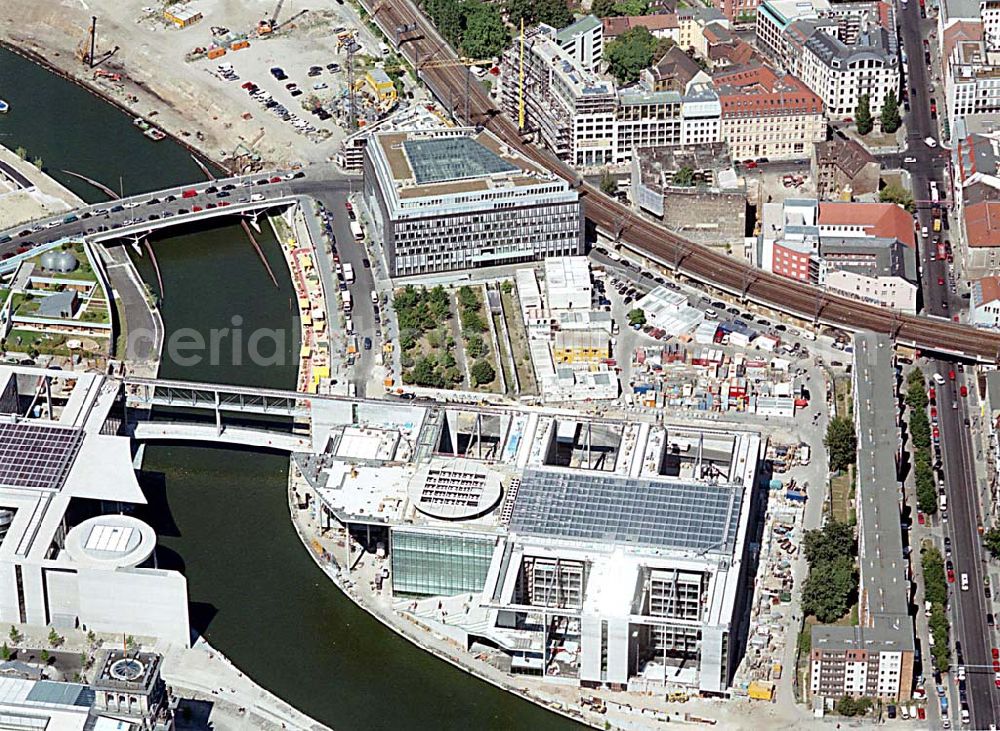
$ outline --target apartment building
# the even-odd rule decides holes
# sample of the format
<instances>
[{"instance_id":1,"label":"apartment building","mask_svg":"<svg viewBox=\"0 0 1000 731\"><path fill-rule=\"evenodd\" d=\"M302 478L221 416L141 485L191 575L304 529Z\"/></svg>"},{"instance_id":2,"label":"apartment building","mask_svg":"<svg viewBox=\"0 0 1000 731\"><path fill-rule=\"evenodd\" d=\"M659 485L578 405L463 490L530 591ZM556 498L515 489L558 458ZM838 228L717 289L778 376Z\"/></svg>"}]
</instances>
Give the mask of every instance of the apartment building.
<instances>
[{"instance_id":1,"label":"apartment building","mask_svg":"<svg viewBox=\"0 0 1000 731\"><path fill-rule=\"evenodd\" d=\"M807 157L812 154L812 145L826 139L826 125L822 100L796 77L789 75L780 76L769 68L761 66L753 69L720 74L712 79L718 95L721 108L721 126L719 138L727 142L734 159L739 160L760 158L783 159Z\"/></svg>"},{"instance_id":2,"label":"apartment building","mask_svg":"<svg viewBox=\"0 0 1000 731\"><path fill-rule=\"evenodd\" d=\"M486 130L454 129L383 133L374 136L365 148L363 192L377 235L383 240L392 277L536 260L583 253L583 220L578 194L567 182L517 154Z\"/></svg>"},{"instance_id":3,"label":"apartment building","mask_svg":"<svg viewBox=\"0 0 1000 731\"><path fill-rule=\"evenodd\" d=\"M961 234L952 238L963 243L966 276L972 278L988 276L1000 269L1000 130L996 130L997 123L994 115L969 116L957 120L953 135L954 143L954 220L959 226Z\"/></svg>"},{"instance_id":4,"label":"apartment building","mask_svg":"<svg viewBox=\"0 0 1000 731\"><path fill-rule=\"evenodd\" d=\"M969 313L969 322L975 326L993 329L1000 329L1000 277L994 276L987 276L974 281L972 285Z\"/></svg>"},{"instance_id":5,"label":"apartment building","mask_svg":"<svg viewBox=\"0 0 1000 731\"><path fill-rule=\"evenodd\" d=\"M892 701L909 700L912 694L915 652L913 620L909 613L910 586L908 560L904 554L900 519L902 507L898 468L902 442L899 421L900 409L893 346L887 335L864 332L854 335L854 417L856 422L858 468L856 514L860 574L858 626L816 625L812 628L809 687L814 699L835 700L847 695Z\"/></svg>"},{"instance_id":6,"label":"apartment building","mask_svg":"<svg viewBox=\"0 0 1000 731\"><path fill-rule=\"evenodd\" d=\"M912 225L909 213L894 204L872 203L821 203L812 199L788 199L782 203L764 204L756 262L762 268L797 281L810 282L847 297L905 312L916 312L918 280Z\"/></svg>"},{"instance_id":7,"label":"apartment building","mask_svg":"<svg viewBox=\"0 0 1000 731\"><path fill-rule=\"evenodd\" d=\"M957 21L944 30L941 44L945 67L945 101L951 129L955 128L957 121L966 116L982 114L995 114L1000 111L1000 51L990 49L987 44L983 21Z\"/></svg>"},{"instance_id":8,"label":"apartment building","mask_svg":"<svg viewBox=\"0 0 1000 731\"><path fill-rule=\"evenodd\" d=\"M591 71L598 71L603 58L604 36L602 22L593 15L587 15L568 26L555 32L555 40L567 55L574 59L585 68Z\"/></svg>"},{"instance_id":9,"label":"apartment building","mask_svg":"<svg viewBox=\"0 0 1000 731\"><path fill-rule=\"evenodd\" d=\"M873 115L877 116L888 94L898 94L900 75L894 16L891 6L883 2L830 4L827 0L796 2L792 0L773 0L762 4L755 26L759 47L773 59L776 64L797 76L823 100L830 118L853 117L861 95L867 95Z\"/></svg>"},{"instance_id":10,"label":"apartment building","mask_svg":"<svg viewBox=\"0 0 1000 731\"><path fill-rule=\"evenodd\" d=\"M717 96L711 84L691 82L683 92L666 89L658 90L642 83L619 91L612 82L589 71L567 54L554 39L554 31L546 26L540 26L526 33L524 56L524 95L526 128L561 158L581 167L628 163L637 147L715 142L718 138L720 109ZM519 42L504 54L502 62L505 69L500 96L502 108L516 119L520 100L519 79L521 50Z\"/></svg>"}]
</instances>

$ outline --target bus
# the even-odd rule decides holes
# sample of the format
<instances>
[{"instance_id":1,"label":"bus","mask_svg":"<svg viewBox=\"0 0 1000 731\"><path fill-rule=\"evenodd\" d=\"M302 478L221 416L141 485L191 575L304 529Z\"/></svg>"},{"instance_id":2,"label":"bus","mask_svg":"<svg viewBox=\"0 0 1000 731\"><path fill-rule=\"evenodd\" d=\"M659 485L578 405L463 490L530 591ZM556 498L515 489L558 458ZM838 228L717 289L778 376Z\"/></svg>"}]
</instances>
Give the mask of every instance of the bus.
<instances>
[{"instance_id":1,"label":"bus","mask_svg":"<svg viewBox=\"0 0 1000 731\"><path fill-rule=\"evenodd\" d=\"M360 241L364 240L364 232L359 222L355 220L350 222L350 227L355 240Z\"/></svg>"},{"instance_id":2,"label":"bus","mask_svg":"<svg viewBox=\"0 0 1000 731\"><path fill-rule=\"evenodd\" d=\"M939 193L936 181L930 181L930 197L932 204L937 204L939 201Z\"/></svg>"},{"instance_id":3,"label":"bus","mask_svg":"<svg viewBox=\"0 0 1000 731\"><path fill-rule=\"evenodd\" d=\"M342 297L343 309L344 313L350 313L352 310L352 300L350 291L346 291L342 293Z\"/></svg>"}]
</instances>

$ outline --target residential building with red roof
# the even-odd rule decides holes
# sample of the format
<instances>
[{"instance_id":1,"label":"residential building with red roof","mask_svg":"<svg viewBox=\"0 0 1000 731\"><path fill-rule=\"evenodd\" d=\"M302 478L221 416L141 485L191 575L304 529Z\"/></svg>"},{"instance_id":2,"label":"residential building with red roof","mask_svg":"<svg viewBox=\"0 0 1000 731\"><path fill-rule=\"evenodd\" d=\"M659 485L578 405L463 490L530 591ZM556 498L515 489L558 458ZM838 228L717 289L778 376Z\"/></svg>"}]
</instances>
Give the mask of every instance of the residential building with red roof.
<instances>
[{"instance_id":1,"label":"residential building with red roof","mask_svg":"<svg viewBox=\"0 0 1000 731\"><path fill-rule=\"evenodd\" d=\"M822 100L797 78L790 75L779 76L768 67L759 67L716 75L713 80L721 106L721 138L729 143L732 156L735 160L798 158L811 156L813 144L826 139L826 122L824 117Z\"/></svg>"}]
</instances>

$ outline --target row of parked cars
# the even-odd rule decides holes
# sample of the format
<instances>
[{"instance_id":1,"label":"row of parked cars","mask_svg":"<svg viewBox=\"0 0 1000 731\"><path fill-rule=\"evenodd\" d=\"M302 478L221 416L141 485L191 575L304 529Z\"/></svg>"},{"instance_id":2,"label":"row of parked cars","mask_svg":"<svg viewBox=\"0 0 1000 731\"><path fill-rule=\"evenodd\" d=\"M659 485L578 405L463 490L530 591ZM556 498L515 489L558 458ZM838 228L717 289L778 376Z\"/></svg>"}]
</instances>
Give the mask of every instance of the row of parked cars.
<instances>
[{"instance_id":1,"label":"row of parked cars","mask_svg":"<svg viewBox=\"0 0 1000 731\"><path fill-rule=\"evenodd\" d=\"M316 127L289 110L279 102L269 93L260 88L254 83L249 81L242 84L242 88L247 91L249 95L265 108L281 119L289 123L299 132L303 134L310 134L318 131ZM293 96L303 93L292 83L286 85ZM273 74L276 69L271 69ZM288 77L282 74L282 78Z\"/></svg>"}]
</instances>

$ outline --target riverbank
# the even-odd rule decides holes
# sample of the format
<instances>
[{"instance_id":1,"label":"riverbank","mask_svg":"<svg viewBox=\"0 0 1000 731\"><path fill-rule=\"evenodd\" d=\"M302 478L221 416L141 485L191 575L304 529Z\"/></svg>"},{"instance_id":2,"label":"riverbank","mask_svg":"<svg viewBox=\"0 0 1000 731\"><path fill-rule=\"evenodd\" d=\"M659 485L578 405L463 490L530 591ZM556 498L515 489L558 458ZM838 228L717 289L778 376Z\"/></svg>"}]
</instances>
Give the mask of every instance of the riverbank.
<instances>
[{"instance_id":1,"label":"riverbank","mask_svg":"<svg viewBox=\"0 0 1000 731\"><path fill-rule=\"evenodd\" d=\"M178 28L164 18L161 7L152 8L146 0L92 0L87 4L8 0L3 8L13 20L0 25L0 43L92 91L135 117L142 117L193 151L213 160L224 158L229 169L257 154L265 165L283 166L331 159L343 135L339 126L326 131L327 136L308 140L293 127L249 101L243 89L216 76L216 64L231 62L258 84L264 81L270 65L301 66L302 75L312 65L324 66L332 60L343 60L334 29L362 26L352 5L328 0L319 0L280 32L261 39L252 34L263 12L256 7L220 0L204 0L196 7L204 19L186 28ZM193 51L207 47L215 38L212 28L224 27L236 35L250 34L248 47L215 61ZM91 16L97 16L95 55L101 63L94 70L80 60L88 52ZM367 48L378 48L369 30L363 27L361 39ZM298 100L289 100L291 110L299 110Z\"/></svg>"},{"instance_id":2,"label":"riverbank","mask_svg":"<svg viewBox=\"0 0 1000 731\"><path fill-rule=\"evenodd\" d=\"M288 500L290 519L303 546L320 569L342 593L384 627L411 643L420 650L448 663L462 672L569 720L596 728L605 728L606 719L598 714L586 715L562 700L542 693L524 683L515 682L515 676L489 671L494 669L481 663L473 664L471 655L463 656L464 649L442 636L432 632L430 628L411 620L412 625L401 620L405 617L366 596L360 584L373 578L363 573L351 573L364 568L362 554L349 570L349 559L336 560L336 554L347 550L347 538L332 539L322 534L320 527L309 507L300 507L299 498L309 492L308 485L293 466L289 473ZM375 590L375 583L372 579L370 589Z\"/></svg>"},{"instance_id":3,"label":"riverbank","mask_svg":"<svg viewBox=\"0 0 1000 731\"><path fill-rule=\"evenodd\" d=\"M47 174L33 162L21 158L15 151L0 145L0 229L13 228L25 223L69 211L84 205L84 201Z\"/></svg>"}]
</instances>

